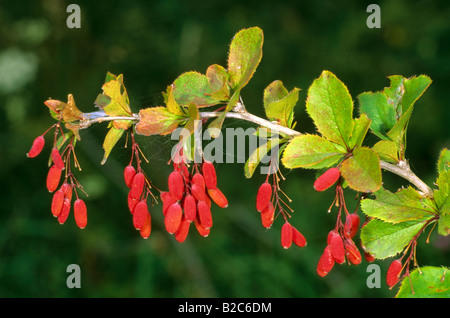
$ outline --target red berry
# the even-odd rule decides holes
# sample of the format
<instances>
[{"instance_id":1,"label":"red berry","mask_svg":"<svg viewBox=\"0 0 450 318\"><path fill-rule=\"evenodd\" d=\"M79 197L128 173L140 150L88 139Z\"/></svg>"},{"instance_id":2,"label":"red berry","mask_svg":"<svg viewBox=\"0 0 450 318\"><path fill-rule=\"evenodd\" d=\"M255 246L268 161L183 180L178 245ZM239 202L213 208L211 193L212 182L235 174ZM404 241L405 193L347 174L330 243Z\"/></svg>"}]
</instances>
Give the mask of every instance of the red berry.
<instances>
[{"instance_id":1,"label":"red berry","mask_svg":"<svg viewBox=\"0 0 450 318\"><path fill-rule=\"evenodd\" d=\"M222 208L226 208L228 205L228 200L219 188L214 188L216 189L207 189L209 197L220 207Z\"/></svg>"},{"instance_id":2,"label":"red berry","mask_svg":"<svg viewBox=\"0 0 450 318\"><path fill-rule=\"evenodd\" d=\"M206 187L204 177L199 173L195 173L197 174L194 174L191 180L191 184L196 184L200 186L204 191L206 191Z\"/></svg>"},{"instance_id":3,"label":"red berry","mask_svg":"<svg viewBox=\"0 0 450 318\"><path fill-rule=\"evenodd\" d=\"M386 278L386 282L389 287L392 287L399 281L400 277L399 277L402 270L402 264L400 260L396 259L390 265L388 269Z\"/></svg>"},{"instance_id":4,"label":"red berry","mask_svg":"<svg viewBox=\"0 0 450 318\"><path fill-rule=\"evenodd\" d=\"M261 218L262 224L265 228L269 229L272 225L274 220L274 216L275 208L272 203L273 202L269 202L269 203L264 210L261 211Z\"/></svg>"},{"instance_id":5,"label":"red berry","mask_svg":"<svg viewBox=\"0 0 450 318\"><path fill-rule=\"evenodd\" d=\"M146 221L147 215L148 214L149 214L148 208L146 200L142 200L138 202L134 208L133 213L133 224L135 228L135 229L139 230L144 227Z\"/></svg>"},{"instance_id":6,"label":"red berry","mask_svg":"<svg viewBox=\"0 0 450 318\"><path fill-rule=\"evenodd\" d=\"M174 203L178 201L174 199L169 192L161 192L160 197L163 203L163 214L165 215L167 211L167 209Z\"/></svg>"},{"instance_id":7,"label":"red berry","mask_svg":"<svg viewBox=\"0 0 450 318\"><path fill-rule=\"evenodd\" d=\"M133 180L136 174L136 170L135 169L132 165L129 165L125 167L124 172L124 178L126 186L131 189L133 182Z\"/></svg>"},{"instance_id":8,"label":"red berry","mask_svg":"<svg viewBox=\"0 0 450 318\"><path fill-rule=\"evenodd\" d=\"M188 194L185 198L183 202L183 206L185 219L189 222L191 222L195 220L197 216L197 204L195 199L192 195Z\"/></svg>"},{"instance_id":9,"label":"red berry","mask_svg":"<svg viewBox=\"0 0 450 318\"><path fill-rule=\"evenodd\" d=\"M81 199L77 199L74 203L74 214L77 226L82 229L86 227L87 223L87 210L85 202Z\"/></svg>"},{"instance_id":10,"label":"red berry","mask_svg":"<svg viewBox=\"0 0 450 318\"><path fill-rule=\"evenodd\" d=\"M330 248L331 253L336 263L340 264L344 263L345 259L345 250L343 241L341 237L337 232L333 231L332 230L329 234L328 239L328 245Z\"/></svg>"},{"instance_id":11,"label":"red berry","mask_svg":"<svg viewBox=\"0 0 450 318\"><path fill-rule=\"evenodd\" d=\"M184 242L188 234L191 222L185 218L183 218L180 225L178 229L175 233L175 239L179 242L181 243Z\"/></svg>"},{"instance_id":12,"label":"red berry","mask_svg":"<svg viewBox=\"0 0 450 318\"><path fill-rule=\"evenodd\" d=\"M355 213L353 213L347 215L344 227L344 232L347 238L353 238L356 234L358 230L360 221L359 215Z\"/></svg>"},{"instance_id":13,"label":"red berry","mask_svg":"<svg viewBox=\"0 0 450 318\"><path fill-rule=\"evenodd\" d=\"M54 164L61 170L63 170L65 167L64 163L58 150L55 146L52 150L51 157Z\"/></svg>"},{"instance_id":14,"label":"red berry","mask_svg":"<svg viewBox=\"0 0 450 318\"><path fill-rule=\"evenodd\" d=\"M70 185L66 182L64 182L61 187L60 190L62 190L64 193L65 197L71 200L73 191L72 192L73 187L74 186Z\"/></svg>"},{"instance_id":15,"label":"red berry","mask_svg":"<svg viewBox=\"0 0 450 318\"><path fill-rule=\"evenodd\" d=\"M133 192L129 191L127 199L128 207L131 214L135 213L134 212L134 209L137 204L139 201L139 199L136 199L132 197L132 193Z\"/></svg>"},{"instance_id":16,"label":"red berry","mask_svg":"<svg viewBox=\"0 0 450 318\"><path fill-rule=\"evenodd\" d=\"M217 180L216 171L214 166L211 162L207 161L204 161L202 165L202 171L206 187L209 189L215 189L217 186Z\"/></svg>"},{"instance_id":17,"label":"red berry","mask_svg":"<svg viewBox=\"0 0 450 318\"><path fill-rule=\"evenodd\" d=\"M180 225L182 217L182 209L179 203L177 202L173 204L167 209L166 214L164 218L165 227L168 233L172 234L176 232L178 229Z\"/></svg>"},{"instance_id":18,"label":"red berry","mask_svg":"<svg viewBox=\"0 0 450 318\"><path fill-rule=\"evenodd\" d=\"M52 192L56 190L59 184L61 176L62 170L57 167L56 165L52 165L49 170L47 176L46 185L49 192Z\"/></svg>"},{"instance_id":19,"label":"red berry","mask_svg":"<svg viewBox=\"0 0 450 318\"><path fill-rule=\"evenodd\" d=\"M197 219L194 222L194 224L198 232L201 236L206 237L210 234L210 229L208 228L203 227Z\"/></svg>"},{"instance_id":20,"label":"red berry","mask_svg":"<svg viewBox=\"0 0 450 318\"><path fill-rule=\"evenodd\" d=\"M61 190L59 190L54 193L51 205L51 211L54 217L58 217L58 216L61 212L62 209L65 196L64 192Z\"/></svg>"},{"instance_id":21,"label":"red berry","mask_svg":"<svg viewBox=\"0 0 450 318\"><path fill-rule=\"evenodd\" d=\"M319 260L316 270L319 276L324 277L331 271L334 265L335 261L331 253L331 248L327 245L324 250Z\"/></svg>"},{"instance_id":22,"label":"red berry","mask_svg":"<svg viewBox=\"0 0 450 318\"><path fill-rule=\"evenodd\" d=\"M297 246L302 247L306 246L307 243L305 238L301 233L301 232L296 229L296 228L292 226L292 240Z\"/></svg>"},{"instance_id":23,"label":"red berry","mask_svg":"<svg viewBox=\"0 0 450 318\"><path fill-rule=\"evenodd\" d=\"M375 257L371 254L368 252L364 252L364 256L367 262L373 262L375 259Z\"/></svg>"},{"instance_id":24,"label":"red berry","mask_svg":"<svg viewBox=\"0 0 450 318\"><path fill-rule=\"evenodd\" d=\"M201 188L202 187L196 184L192 184L191 188L191 192L194 197L199 201L202 201L207 202L207 197L205 190Z\"/></svg>"},{"instance_id":25,"label":"red berry","mask_svg":"<svg viewBox=\"0 0 450 318\"><path fill-rule=\"evenodd\" d=\"M130 191L130 195L132 199L139 200L142 194L144 188L145 182L145 177L143 173L142 172L138 172L133 179L132 185Z\"/></svg>"},{"instance_id":26,"label":"red berry","mask_svg":"<svg viewBox=\"0 0 450 318\"><path fill-rule=\"evenodd\" d=\"M33 158L39 155L41 152L45 144L45 140L43 136L42 135L37 137L34 140L31 148L27 154L28 159L29 158Z\"/></svg>"},{"instance_id":27,"label":"red berry","mask_svg":"<svg viewBox=\"0 0 450 318\"><path fill-rule=\"evenodd\" d=\"M259 187L256 199L256 210L260 212L266 208L271 200L272 192L272 186L267 182L265 182Z\"/></svg>"},{"instance_id":28,"label":"red berry","mask_svg":"<svg viewBox=\"0 0 450 318\"><path fill-rule=\"evenodd\" d=\"M63 204L63 206L61 212L58 216L58 221L60 224L64 224L67 219L70 212L71 205L71 201L67 198L65 198Z\"/></svg>"},{"instance_id":29,"label":"red berry","mask_svg":"<svg viewBox=\"0 0 450 318\"><path fill-rule=\"evenodd\" d=\"M183 177L179 171L173 171L169 176L168 180L168 184L169 192L172 196L173 198L177 200L181 200L183 196L185 190L184 185Z\"/></svg>"},{"instance_id":30,"label":"red berry","mask_svg":"<svg viewBox=\"0 0 450 318\"><path fill-rule=\"evenodd\" d=\"M317 191L324 191L330 187L338 180L340 176L340 172L338 168L334 167L333 167L324 172L321 176L317 178L314 184L314 189Z\"/></svg>"},{"instance_id":31,"label":"red berry","mask_svg":"<svg viewBox=\"0 0 450 318\"><path fill-rule=\"evenodd\" d=\"M292 227L290 223L286 221L283 225L281 229L281 245L286 249L290 247L292 243L293 238L293 234Z\"/></svg>"},{"instance_id":32,"label":"red berry","mask_svg":"<svg viewBox=\"0 0 450 318\"><path fill-rule=\"evenodd\" d=\"M200 200L197 204L197 209L199 220L202 226L207 229L211 228L213 224L212 215L209 207L206 202Z\"/></svg>"},{"instance_id":33,"label":"red berry","mask_svg":"<svg viewBox=\"0 0 450 318\"><path fill-rule=\"evenodd\" d=\"M151 230L151 214L149 213L147 213L146 218L144 225L140 230L140 234L142 238L146 239L150 236Z\"/></svg>"},{"instance_id":34,"label":"red berry","mask_svg":"<svg viewBox=\"0 0 450 318\"><path fill-rule=\"evenodd\" d=\"M352 264L357 265L361 263L362 259L361 255L358 249L354 243L351 239L346 239L344 240L345 254L347 258Z\"/></svg>"}]
</instances>

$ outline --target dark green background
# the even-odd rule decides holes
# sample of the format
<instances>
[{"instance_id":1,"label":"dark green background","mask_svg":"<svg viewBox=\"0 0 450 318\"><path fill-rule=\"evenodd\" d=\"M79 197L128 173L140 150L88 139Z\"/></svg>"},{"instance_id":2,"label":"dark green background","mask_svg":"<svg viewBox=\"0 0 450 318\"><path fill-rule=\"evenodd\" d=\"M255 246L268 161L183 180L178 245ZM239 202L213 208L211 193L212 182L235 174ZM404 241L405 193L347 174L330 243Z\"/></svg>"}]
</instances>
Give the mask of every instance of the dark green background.
<instances>
[{"instance_id":1,"label":"dark green background","mask_svg":"<svg viewBox=\"0 0 450 318\"><path fill-rule=\"evenodd\" d=\"M53 123L43 102L50 97L63 100L72 92L81 111L90 112L107 72L123 74L134 111L161 103L161 92L182 72L194 70L204 73L208 66L215 63L226 66L228 46L234 34L242 28L259 25L264 31L263 59L254 76L242 94L249 111L262 116L262 90L275 79L282 80L288 89L301 87L300 98L296 111L297 129L307 133L315 131L304 109L307 88L323 70L330 70L347 85L357 107L356 96L365 91L378 91L389 85L387 76L397 74L405 76L428 74L434 82L417 104L409 126L407 154L414 171L431 186L435 177L435 164L440 148L449 147L450 27L450 7L447 1L378 1L381 8L381 29L369 29L366 25L368 3L352 1L46 1L1 1L0 8L0 175L2 185L0 207L0 296L9 297L392 297L398 289L389 290L383 281L389 261L380 262L382 286L379 290L366 287L367 262L357 266L337 265L325 279L315 274L316 264L325 245L328 231L333 227L336 214L326 212L333 198L333 192L317 193L313 191L314 172L304 170L282 171L287 178L281 187L293 200L294 215L291 221L308 239L308 247L283 250L279 242L281 219L277 219L272 229L267 232L261 225L255 207L255 193L264 176L244 179L242 164L217 164L219 185L230 201L228 209L214 209L214 226L209 237L204 239L193 230L185 243L179 244L163 229L160 205L152 208L153 230L149 240L143 240L134 229L126 203L127 190L122 180L122 172L129 159L129 152L118 146L104 166L99 165L103 155L100 143L106 132L106 125L98 125L82 132L77 154L83 170L76 175L89 194L87 199L89 222L86 229L79 230L71 216L65 225L60 226L50 213L51 194L45 188L50 137L44 155L32 160L25 157L33 139ZM169 138L154 137L138 139L151 163L144 166L155 185L164 190L170 168L167 164L172 144ZM449 242L433 233L429 244L425 244L425 235L419 239L418 260L420 265L449 265ZM81 29L68 29L66 8L71 2L80 4L82 14ZM81 266L81 289L66 288L66 268L70 263ZM386 172L384 182L390 190L407 183ZM229 120L224 127L249 127L249 125ZM348 205L354 209L353 193L348 193ZM369 135L367 145L377 140Z\"/></svg>"}]
</instances>

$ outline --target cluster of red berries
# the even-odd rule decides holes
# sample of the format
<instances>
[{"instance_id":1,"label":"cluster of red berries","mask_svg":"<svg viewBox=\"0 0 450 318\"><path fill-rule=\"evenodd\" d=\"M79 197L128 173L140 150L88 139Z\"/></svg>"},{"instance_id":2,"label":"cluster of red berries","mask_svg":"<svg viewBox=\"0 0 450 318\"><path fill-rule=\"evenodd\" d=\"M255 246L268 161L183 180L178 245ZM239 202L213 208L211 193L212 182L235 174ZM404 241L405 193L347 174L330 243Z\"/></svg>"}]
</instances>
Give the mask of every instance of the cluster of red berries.
<instances>
[{"instance_id":1,"label":"cluster of red berries","mask_svg":"<svg viewBox=\"0 0 450 318\"><path fill-rule=\"evenodd\" d=\"M269 174L264 183L261 184L258 190L256 198L256 209L260 214L262 225L267 229L271 228L275 218L276 205L279 209L280 214L284 217L285 221L281 229L281 246L286 249L290 247L293 243L300 247L304 247L307 243L305 238L300 231L290 224L288 220L288 215L281 205L281 200L278 195L278 190L279 188L276 175L274 175L274 186L268 182Z\"/></svg>"},{"instance_id":2,"label":"cluster of red berries","mask_svg":"<svg viewBox=\"0 0 450 318\"><path fill-rule=\"evenodd\" d=\"M75 189L76 199L73 205L74 211L74 215L77 226L82 229L86 227L87 223L87 210L85 202L79 198L76 189L82 189L82 187L72 174L70 167L70 156L72 152L75 159L74 151L73 138L61 154L56 144L56 137L58 133L57 129L59 126L57 123L55 131L55 139L51 154L51 165L47 174L46 181L46 186L49 192L53 194L51 205L51 211L53 216L57 218L60 224L64 224L70 213L72 202L72 194ZM41 153L45 145L44 134L39 136L34 140L31 148L27 154L28 158L35 158ZM59 187L61 181L62 173L66 168L67 163L68 170L61 186Z\"/></svg>"},{"instance_id":3,"label":"cluster of red berries","mask_svg":"<svg viewBox=\"0 0 450 318\"><path fill-rule=\"evenodd\" d=\"M213 222L211 210L211 203L214 202L218 207L225 208L229 205L226 197L217 186L217 177L214 165L210 162L205 160L200 164L194 162L192 172L189 171L186 161L182 155L180 155L181 160L175 160L173 164L173 171L169 174L168 181L168 191L163 191L160 195L163 205L164 224L168 233L173 234L178 242L184 242L188 234L191 223L193 222L199 234L205 237L209 235Z\"/></svg>"}]
</instances>

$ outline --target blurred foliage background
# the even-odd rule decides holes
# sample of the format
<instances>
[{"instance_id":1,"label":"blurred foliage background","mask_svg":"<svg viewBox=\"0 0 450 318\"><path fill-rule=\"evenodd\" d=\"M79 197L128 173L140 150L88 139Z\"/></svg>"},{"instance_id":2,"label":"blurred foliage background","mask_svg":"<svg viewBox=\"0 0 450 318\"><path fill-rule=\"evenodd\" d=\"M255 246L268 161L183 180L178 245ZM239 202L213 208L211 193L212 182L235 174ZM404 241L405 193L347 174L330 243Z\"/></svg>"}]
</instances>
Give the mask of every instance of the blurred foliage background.
<instances>
[{"instance_id":1,"label":"blurred foliage background","mask_svg":"<svg viewBox=\"0 0 450 318\"><path fill-rule=\"evenodd\" d=\"M86 229L78 230L72 215L62 227L50 214L51 195L45 188L49 141L44 155L32 160L25 157L33 139L47 129L53 122L43 102L50 97L63 100L72 92L81 111L94 111L93 102L99 93L107 71L124 75L133 110L162 104L161 92L182 72L194 70L204 73L209 65L216 63L225 66L229 44L234 34L242 28L259 25L264 31L263 59L253 78L242 94L248 110L262 116L262 91L272 80L281 79L289 90L296 86L302 89L296 111L297 129L306 132L315 131L303 107L308 87L325 69L332 71L347 85L357 107L356 96L365 91L378 91L389 85L387 76L398 74L406 77L423 74L430 76L433 83L416 105L409 127L407 152L413 170L431 186L435 177L435 163L441 148L449 147L450 97L450 6L447 1L377 1L381 8L381 29L369 29L366 25L368 2L356 1L143 1L24 1L0 1L0 176L2 183L0 206L0 297L393 297L397 289L389 290L383 282L389 261L377 261L381 268L382 288L367 288L367 261L358 266L337 265L326 278L317 277L314 269L326 243L326 234L334 226L336 213L326 213L333 198L332 191L318 194L313 191L314 172L304 170L282 171L286 178L281 187L293 200L291 206L295 211L291 221L308 239L308 247L283 250L279 244L280 220L268 231L261 226L259 216L254 207L256 191L264 176L255 174L253 179L244 179L242 164L218 164L219 185L230 201L228 209L214 209L214 226L209 237L204 239L193 230L185 243L180 244L163 229L161 206L152 207L153 229L149 240L143 240L134 229L126 201L127 190L122 180L123 167L129 162L129 150L116 147L106 164L102 166L102 139L107 131L105 125L98 125L82 132L77 154L83 170L76 175L89 194L87 199L89 222ZM165 189L170 168L167 164L173 142L167 138L139 138L150 163L144 167L157 188ZM417 253L420 265L449 265L449 241L433 233L429 244L421 237ZM77 2L81 9L81 29L70 29L66 27L67 5ZM66 288L66 268L70 263L81 266L81 289ZM384 183L393 191L406 182L385 172ZM248 124L228 120L224 127L247 127ZM354 193L348 193L348 206L354 207ZM372 144L376 139L369 136L367 143Z\"/></svg>"}]
</instances>

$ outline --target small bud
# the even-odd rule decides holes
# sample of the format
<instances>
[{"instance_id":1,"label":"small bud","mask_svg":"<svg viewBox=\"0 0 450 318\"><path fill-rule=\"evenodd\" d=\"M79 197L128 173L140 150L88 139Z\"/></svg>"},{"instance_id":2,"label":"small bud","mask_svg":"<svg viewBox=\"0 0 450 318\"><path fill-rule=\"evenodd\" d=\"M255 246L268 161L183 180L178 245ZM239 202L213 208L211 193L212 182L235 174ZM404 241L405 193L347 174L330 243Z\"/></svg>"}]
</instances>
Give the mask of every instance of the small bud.
<instances>
[{"instance_id":1,"label":"small bud","mask_svg":"<svg viewBox=\"0 0 450 318\"><path fill-rule=\"evenodd\" d=\"M331 253L331 248L327 245L324 250L319 260L316 270L319 276L324 277L331 271L334 265L335 261Z\"/></svg>"},{"instance_id":2,"label":"small bud","mask_svg":"<svg viewBox=\"0 0 450 318\"><path fill-rule=\"evenodd\" d=\"M179 171L174 171L169 175L168 180L168 184L169 192L172 196L173 198L177 200L181 200L183 196L185 190L184 185L183 177Z\"/></svg>"},{"instance_id":3,"label":"small bud","mask_svg":"<svg viewBox=\"0 0 450 318\"><path fill-rule=\"evenodd\" d=\"M58 149L55 146L52 150L51 157L53 162L60 170L64 170L65 166Z\"/></svg>"},{"instance_id":4,"label":"small bud","mask_svg":"<svg viewBox=\"0 0 450 318\"><path fill-rule=\"evenodd\" d=\"M58 187L60 181L62 170L57 167L56 165L52 165L49 170L47 175L46 184L47 188L49 192L54 192Z\"/></svg>"},{"instance_id":5,"label":"small bud","mask_svg":"<svg viewBox=\"0 0 450 318\"><path fill-rule=\"evenodd\" d=\"M217 186L217 180L216 171L214 166L211 162L207 161L204 161L202 165L202 172L205 182L206 187L209 189L215 189Z\"/></svg>"},{"instance_id":6,"label":"small bud","mask_svg":"<svg viewBox=\"0 0 450 318\"><path fill-rule=\"evenodd\" d=\"M396 259L390 265L388 269L386 278L386 282L389 287L392 287L399 281L400 277L399 277L402 270L402 264L400 260Z\"/></svg>"},{"instance_id":7,"label":"small bud","mask_svg":"<svg viewBox=\"0 0 450 318\"><path fill-rule=\"evenodd\" d=\"M224 194L223 194L219 188L211 189L207 189L209 197L219 206L219 207L224 208L228 207L228 201Z\"/></svg>"},{"instance_id":8,"label":"small bud","mask_svg":"<svg viewBox=\"0 0 450 318\"><path fill-rule=\"evenodd\" d=\"M39 155L41 152L45 144L45 140L43 136L42 135L37 137L34 140L31 148L27 154L28 159L29 158L33 158Z\"/></svg>"},{"instance_id":9,"label":"small bud","mask_svg":"<svg viewBox=\"0 0 450 318\"><path fill-rule=\"evenodd\" d=\"M127 187L131 189L133 181L134 178L136 174L136 170L135 169L132 165L129 165L125 167L124 172L124 180Z\"/></svg>"},{"instance_id":10,"label":"small bud","mask_svg":"<svg viewBox=\"0 0 450 318\"><path fill-rule=\"evenodd\" d=\"M272 186L267 182L265 182L259 187L256 199L256 207L257 211L261 212L262 210L266 208L271 200L272 192Z\"/></svg>"},{"instance_id":11,"label":"small bud","mask_svg":"<svg viewBox=\"0 0 450 318\"><path fill-rule=\"evenodd\" d=\"M314 184L314 189L317 191L324 191L328 189L330 187L338 180L340 176L340 172L338 168L334 167L333 167L324 172L321 176L317 178Z\"/></svg>"},{"instance_id":12,"label":"small bud","mask_svg":"<svg viewBox=\"0 0 450 318\"><path fill-rule=\"evenodd\" d=\"M182 209L179 203L177 202L176 202L169 207L164 218L165 227L168 233L172 234L176 232L178 229L180 225L182 217Z\"/></svg>"},{"instance_id":13,"label":"small bud","mask_svg":"<svg viewBox=\"0 0 450 318\"><path fill-rule=\"evenodd\" d=\"M77 226L81 229L85 228L87 224L87 210L85 202L81 199L77 199L74 203L74 215Z\"/></svg>"},{"instance_id":14,"label":"small bud","mask_svg":"<svg viewBox=\"0 0 450 318\"><path fill-rule=\"evenodd\" d=\"M286 221L283 225L281 229L281 244L284 249L288 249L291 245L292 244L293 234L292 227L290 223Z\"/></svg>"}]
</instances>

